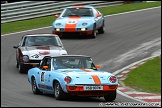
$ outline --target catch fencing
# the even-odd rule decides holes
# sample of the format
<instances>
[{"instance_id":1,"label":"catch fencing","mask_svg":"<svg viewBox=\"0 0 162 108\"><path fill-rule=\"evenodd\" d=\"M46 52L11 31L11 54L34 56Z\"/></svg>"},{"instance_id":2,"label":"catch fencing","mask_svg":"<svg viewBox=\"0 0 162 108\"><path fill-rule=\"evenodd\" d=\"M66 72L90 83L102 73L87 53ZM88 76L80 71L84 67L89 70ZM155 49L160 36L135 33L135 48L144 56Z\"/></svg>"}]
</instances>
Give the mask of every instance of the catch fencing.
<instances>
[{"instance_id":1,"label":"catch fencing","mask_svg":"<svg viewBox=\"0 0 162 108\"><path fill-rule=\"evenodd\" d=\"M11 3L1 4L1 23L4 23L16 21L29 19L34 18L40 17L53 15L61 12L64 8L68 6L79 5L91 5L95 7L95 8L106 7L106 6L119 5L124 3L124 1L18 1L20 2L15 2Z\"/></svg>"}]
</instances>

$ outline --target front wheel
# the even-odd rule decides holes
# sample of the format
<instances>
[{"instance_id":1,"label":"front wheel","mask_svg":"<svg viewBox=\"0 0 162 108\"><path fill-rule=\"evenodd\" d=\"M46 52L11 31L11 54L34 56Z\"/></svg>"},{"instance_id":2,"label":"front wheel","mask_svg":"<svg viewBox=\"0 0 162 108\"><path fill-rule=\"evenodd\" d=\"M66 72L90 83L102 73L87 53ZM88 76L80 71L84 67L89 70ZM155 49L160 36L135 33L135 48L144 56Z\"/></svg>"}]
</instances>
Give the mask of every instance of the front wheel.
<instances>
[{"instance_id":1,"label":"front wheel","mask_svg":"<svg viewBox=\"0 0 162 108\"><path fill-rule=\"evenodd\" d=\"M60 84L57 80L54 84L54 95L56 100L66 99L64 98L66 98L66 94L65 93L62 89Z\"/></svg>"},{"instance_id":2,"label":"front wheel","mask_svg":"<svg viewBox=\"0 0 162 108\"><path fill-rule=\"evenodd\" d=\"M109 94L104 96L104 99L109 102L114 101L116 98L116 90L109 93Z\"/></svg>"},{"instance_id":3,"label":"front wheel","mask_svg":"<svg viewBox=\"0 0 162 108\"><path fill-rule=\"evenodd\" d=\"M42 93L37 87L35 78L33 76L32 81L32 90L34 94L42 94Z\"/></svg>"},{"instance_id":4,"label":"front wheel","mask_svg":"<svg viewBox=\"0 0 162 108\"><path fill-rule=\"evenodd\" d=\"M17 62L17 67L19 71L19 73L25 73L27 71L25 70L23 65Z\"/></svg>"},{"instance_id":5,"label":"front wheel","mask_svg":"<svg viewBox=\"0 0 162 108\"><path fill-rule=\"evenodd\" d=\"M93 31L91 35L92 38L96 38L97 34L96 25L94 23Z\"/></svg>"}]
</instances>

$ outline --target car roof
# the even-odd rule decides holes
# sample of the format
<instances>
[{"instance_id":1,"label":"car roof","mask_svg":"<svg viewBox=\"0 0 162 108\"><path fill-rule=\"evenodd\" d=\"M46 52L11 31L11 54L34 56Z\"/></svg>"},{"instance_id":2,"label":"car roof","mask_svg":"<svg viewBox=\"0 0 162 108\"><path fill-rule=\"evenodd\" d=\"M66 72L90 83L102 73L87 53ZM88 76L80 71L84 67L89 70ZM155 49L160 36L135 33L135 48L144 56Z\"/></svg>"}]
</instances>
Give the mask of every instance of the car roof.
<instances>
[{"instance_id":1,"label":"car roof","mask_svg":"<svg viewBox=\"0 0 162 108\"><path fill-rule=\"evenodd\" d=\"M27 34L23 36L59 36L55 34L43 34L39 33L41 34Z\"/></svg>"},{"instance_id":2,"label":"car roof","mask_svg":"<svg viewBox=\"0 0 162 108\"><path fill-rule=\"evenodd\" d=\"M58 55L56 56L44 56L48 58L49 57L51 58L56 57L89 57L91 56L81 55Z\"/></svg>"},{"instance_id":3,"label":"car roof","mask_svg":"<svg viewBox=\"0 0 162 108\"><path fill-rule=\"evenodd\" d=\"M88 5L77 5L75 6L70 6L65 8L94 8L94 6Z\"/></svg>"}]
</instances>

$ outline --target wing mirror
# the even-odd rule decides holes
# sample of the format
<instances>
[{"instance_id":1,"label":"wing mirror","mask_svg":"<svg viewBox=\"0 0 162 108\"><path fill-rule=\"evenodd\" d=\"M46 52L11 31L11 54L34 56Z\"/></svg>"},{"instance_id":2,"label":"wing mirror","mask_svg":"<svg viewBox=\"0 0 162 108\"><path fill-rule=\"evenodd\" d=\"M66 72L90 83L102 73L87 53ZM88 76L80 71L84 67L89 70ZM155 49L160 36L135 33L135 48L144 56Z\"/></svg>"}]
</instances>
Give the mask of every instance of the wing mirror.
<instances>
[{"instance_id":1,"label":"wing mirror","mask_svg":"<svg viewBox=\"0 0 162 108\"><path fill-rule=\"evenodd\" d=\"M58 18L59 16L59 14L57 14L56 13L55 18Z\"/></svg>"},{"instance_id":2,"label":"wing mirror","mask_svg":"<svg viewBox=\"0 0 162 108\"><path fill-rule=\"evenodd\" d=\"M100 68L100 65L98 65L94 66L98 69Z\"/></svg>"},{"instance_id":3,"label":"wing mirror","mask_svg":"<svg viewBox=\"0 0 162 108\"><path fill-rule=\"evenodd\" d=\"M101 15L102 14L97 14L96 17L100 17Z\"/></svg>"},{"instance_id":4,"label":"wing mirror","mask_svg":"<svg viewBox=\"0 0 162 108\"><path fill-rule=\"evenodd\" d=\"M18 46L14 46L12 47L16 49L20 46L17 45Z\"/></svg>"},{"instance_id":5,"label":"wing mirror","mask_svg":"<svg viewBox=\"0 0 162 108\"><path fill-rule=\"evenodd\" d=\"M43 66L43 69L48 69L48 66Z\"/></svg>"},{"instance_id":6,"label":"wing mirror","mask_svg":"<svg viewBox=\"0 0 162 108\"><path fill-rule=\"evenodd\" d=\"M43 69L48 69L48 66L43 66Z\"/></svg>"}]
</instances>

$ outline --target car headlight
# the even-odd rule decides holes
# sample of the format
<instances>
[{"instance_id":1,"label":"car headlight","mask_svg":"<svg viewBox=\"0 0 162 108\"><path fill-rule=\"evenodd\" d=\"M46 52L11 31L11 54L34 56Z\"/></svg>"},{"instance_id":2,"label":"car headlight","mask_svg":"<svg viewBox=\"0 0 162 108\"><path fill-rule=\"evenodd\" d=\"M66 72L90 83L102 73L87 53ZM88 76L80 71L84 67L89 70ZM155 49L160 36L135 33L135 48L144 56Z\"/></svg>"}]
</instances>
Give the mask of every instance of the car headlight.
<instances>
[{"instance_id":1,"label":"car headlight","mask_svg":"<svg viewBox=\"0 0 162 108\"><path fill-rule=\"evenodd\" d=\"M66 76L64 79L64 80L67 84L71 82L71 77L70 76Z\"/></svg>"},{"instance_id":2,"label":"car headlight","mask_svg":"<svg viewBox=\"0 0 162 108\"><path fill-rule=\"evenodd\" d=\"M29 56L28 55L24 55L22 58L24 62L28 62L29 60Z\"/></svg>"},{"instance_id":3,"label":"car headlight","mask_svg":"<svg viewBox=\"0 0 162 108\"><path fill-rule=\"evenodd\" d=\"M87 29L85 28L81 28L81 31L85 31Z\"/></svg>"},{"instance_id":4,"label":"car headlight","mask_svg":"<svg viewBox=\"0 0 162 108\"><path fill-rule=\"evenodd\" d=\"M115 76L111 76L109 79L111 83L115 83L117 80L117 78Z\"/></svg>"},{"instance_id":5,"label":"car headlight","mask_svg":"<svg viewBox=\"0 0 162 108\"><path fill-rule=\"evenodd\" d=\"M60 31L60 28L57 28L54 30L59 31Z\"/></svg>"},{"instance_id":6,"label":"car headlight","mask_svg":"<svg viewBox=\"0 0 162 108\"><path fill-rule=\"evenodd\" d=\"M60 23L56 23L56 26L60 26L62 24Z\"/></svg>"},{"instance_id":7,"label":"car headlight","mask_svg":"<svg viewBox=\"0 0 162 108\"><path fill-rule=\"evenodd\" d=\"M82 23L82 26L86 26L88 24L86 23Z\"/></svg>"}]
</instances>

